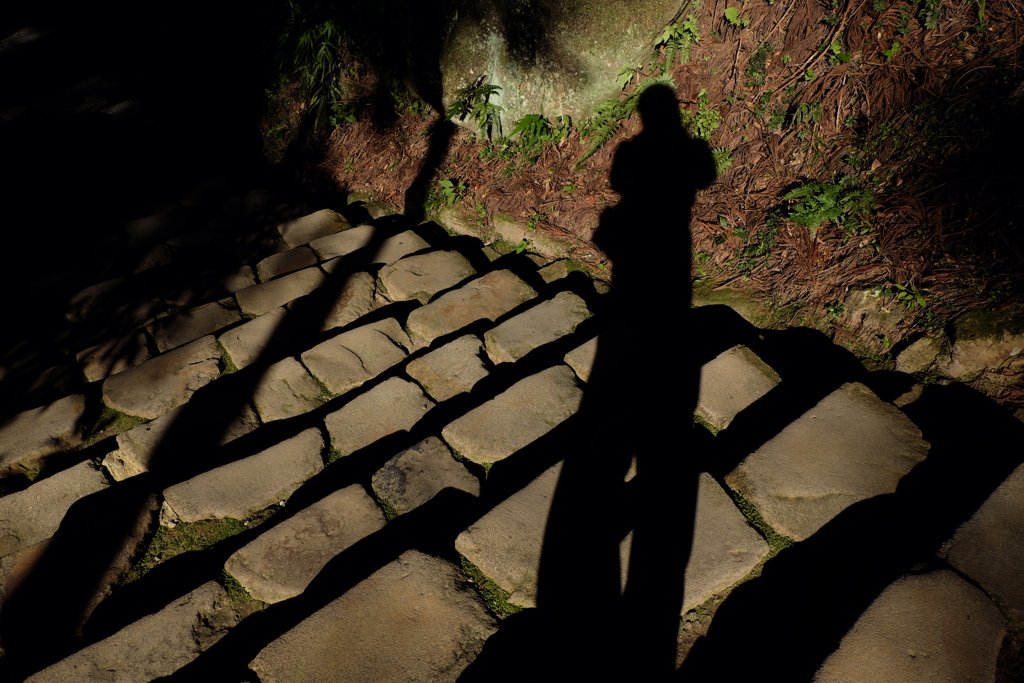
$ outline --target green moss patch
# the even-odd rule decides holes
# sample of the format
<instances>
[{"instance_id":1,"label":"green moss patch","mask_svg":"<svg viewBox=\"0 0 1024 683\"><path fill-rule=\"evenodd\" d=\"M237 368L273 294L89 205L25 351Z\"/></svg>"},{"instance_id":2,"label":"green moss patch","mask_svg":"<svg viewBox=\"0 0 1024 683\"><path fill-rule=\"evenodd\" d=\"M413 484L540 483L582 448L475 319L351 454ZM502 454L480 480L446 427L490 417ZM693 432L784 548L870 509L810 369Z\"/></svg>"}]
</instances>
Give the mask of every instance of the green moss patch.
<instances>
[{"instance_id":1,"label":"green moss patch","mask_svg":"<svg viewBox=\"0 0 1024 683\"><path fill-rule=\"evenodd\" d=\"M460 555L461 566L463 573L476 587L481 597L492 613L500 619L504 619L514 614L521 612L522 608L507 602L510 594L484 575L481 570L464 557Z\"/></svg>"}]
</instances>

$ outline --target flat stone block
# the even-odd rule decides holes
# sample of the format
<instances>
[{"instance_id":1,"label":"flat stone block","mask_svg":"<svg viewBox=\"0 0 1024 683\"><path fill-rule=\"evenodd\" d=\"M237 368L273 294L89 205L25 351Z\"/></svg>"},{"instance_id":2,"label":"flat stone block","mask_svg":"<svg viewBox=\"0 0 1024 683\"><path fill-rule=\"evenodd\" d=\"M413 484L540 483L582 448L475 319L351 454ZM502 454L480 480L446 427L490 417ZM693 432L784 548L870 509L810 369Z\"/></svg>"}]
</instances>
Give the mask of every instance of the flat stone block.
<instances>
[{"instance_id":1,"label":"flat stone block","mask_svg":"<svg viewBox=\"0 0 1024 683\"><path fill-rule=\"evenodd\" d=\"M235 366L240 369L248 366L255 362L278 332L287 317L288 311L280 306L256 318L225 332L218 337L218 342L224 347Z\"/></svg>"},{"instance_id":2,"label":"flat stone block","mask_svg":"<svg viewBox=\"0 0 1024 683\"><path fill-rule=\"evenodd\" d=\"M539 268L538 273L546 283L550 283L568 276L568 260L562 259L545 265Z\"/></svg>"},{"instance_id":3,"label":"flat stone block","mask_svg":"<svg viewBox=\"0 0 1024 683\"><path fill-rule=\"evenodd\" d=\"M454 567L445 561L414 551L408 551L296 626L262 650L249 664L263 683L282 683L296 681L334 681L338 683L394 683L398 681L429 681L433 683L455 683L462 671L482 649L484 641L497 629L474 593L463 587L465 581Z\"/></svg>"},{"instance_id":4,"label":"flat stone block","mask_svg":"<svg viewBox=\"0 0 1024 683\"><path fill-rule=\"evenodd\" d=\"M205 519L229 518L244 519L258 511L287 498L304 482L323 469L323 438L318 429L310 428L253 456L216 468L168 488L164 492L164 501L182 522L194 522Z\"/></svg>"},{"instance_id":5,"label":"flat stone block","mask_svg":"<svg viewBox=\"0 0 1024 683\"><path fill-rule=\"evenodd\" d=\"M290 249L310 242L316 239L348 229L350 225L343 216L329 209L323 209L313 213L279 225L277 229L283 241Z\"/></svg>"},{"instance_id":6,"label":"flat stone block","mask_svg":"<svg viewBox=\"0 0 1024 683\"><path fill-rule=\"evenodd\" d=\"M73 323L79 323L90 317L100 310L111 307L111 301L119 298L124 288L129 286L130 278L124 277L119 277L110 280L83 288L71 297L67 304L64 316L67 320Z\"/></svg>"},{"instance_id":7,"label":"flat stone block","mask_svg":"<svg viewBox=\"0 0 1024 683\"><path fill-rule=\"evenodd\" d=\"M575 372L582 382L588 382L597 356L599 341L599 337L594 337L580 346L572 350L564 356L564 360Z\"/></svg>"},{"instance_id":8,"label":"flat stone block","mask_svg":"<svg viewBox=\"0 0 1024 683\"><path fill-rule=\"evenodd\" d=\"M250 266L243 266L235 270L202 275L198 277L193 274L184 282L180 282L174 290L163 292L162 297L166 303L179 306L188 306L227 296L257 284L254 272Z\"/></svg>"},{"instance_id":9,"label":"flat stone block","mask_svg":"<svg viewBox=\"0 0 1024 683\"><path fill-rule=\"evenodd\" d=\"M443 401L456 395L468 391L481 379L489 374L481 358L483 346L479 338L473 335L465 335L409 363L406 369L407 374L418 382L434 400Z\"/></svg>"},{"instance_id":10,"label":"flat stone block","mask_svg":"<svg viewBox=\"0 0 1024 683\"><path fill-rule=\"evenodd\" d=\"M399 323L392 317L341 334L312 348L300 355L303 363L334 395L340 395L363 384L406 358L411 343Z\"/></svg>"},{"instance_id":11,"label":"flat stone block","mask_svg":"<svg viewBox=\"0 0 1024 683\"><path fill-rule=\"evenodd\" d=\"M428 501L444 488L454 488L478 497L480 490L479 481L460 463L454 459L450 451L441 440L435 437L430 437L395 456L373 475L372 486L377 498L388 502L397 514L403 514Z\"/></svg>"},{"instance_id":12,"label":"flat stone block","mask_svg":"<svg viewBox=\"0 0 1024 683\"><path fill-rule=\"evenodd\" d=\"M331 559L356 542L383 528L385 524L383 513L360 485L352 485L327 496L265 532L229 557L224 567L253 597L268 603L275 603L300 595Z\"/></svg>"},{"instance_id":13,"label":"flat stone block","mask_svg":"<svg viewBox=\"0 0 1024 683\"><path fill-rule=\"evenodd\" d=\"M427 398L416 384L397 378L390 378L348 403L339 410L327 415L325 422L334 448L344 457L390 434L411 429L414 424L435 405Z\"/></svg>"},{"instance_id":14,"label":"flat stone block","mask_svg":"<svg viewBox=\"0 0 1024 683\"><path fill-rule=\"evenodd\" d=\"M804 540L853 503L879 495L894 492L900 479L926 457L929 447L914 424L897 408L882 401L860 383L847 383L824 399L746 459L726 477L727 483L753 504L768 524L781 533L797 540Z\"/></svg>"},{"instance_id":15,"label":"flat stone block","mask_svg":"<svg viewBox=\"0 0 1024 683\"><path fill-rule=\"evenodd\" d=\"M769 553L769 547L757 531L752 528L730 497L708 473L701 473L699 484L691 555L685 571L683 614L702 604L717 593L728 588L744 578Z\"/></svg>"},{"instance_id":16,"label":"flat stone block","mask_svg":"<svg viewBox=\"0 0 1024 683\"><path fill-rule=\"evenodd\" d=\"M561 292L552 299L541 303L493 328L484 335L484 339L488 355L495 364L514 362L536 348L573 333L579 323L588 318L591 314L585 302L577 295L570 292Z\"/></svg>"},{"instance_id":17,"label":"flat stone block","mask_svg":"<svg viewBox=\"0 0 1024 683\"><path fill-rule=\"evenodd\" d=\"M988 592L997 596L1018 620L1024 619L1024 582L1021 577L1024 566L1024 465L1021 465L996 489L968 521L960 527L943 549L943 553L950 564L976 581Z\"/></svg>"},{"instance_id":18,"label":"flat stone block","mask_svg":"<svg viewBox=\"0 0 1024 683\"><path fill-rule=\"evenodd\" d=\"M293 417L303 414L320 406L327 400L317 382L296 359L288 357L267 368L253 394L253 403L261 419L266 422Z\"/></svg>"},{"instance_id":19,"label":"flat stone block","mask_svg":"<svg viewBox=\"0 0 1024 683\"><path fill-rule=\"evenodd\" d=\"M360 272L349 276L325 317L321 327L321 332L347 325L379 307L376 295L376 280L370 273Z\"/></svg>"},{"instance_id":20,"label":"flat stone block","mask_svg":"<svg viewBox=\"0 0 1024 683\"><path fill-rule=\"evenodd\" d=\"M235 295L242 312L248 315L258 316L302 296L306 295L324 284L326 277L318 268L307 268L281 277L274 280L238 291Z\"/></svg>"},{"instance_id":21,"label":"flat stone block","mask_svg":"<svg viewBox=\"0 0 1024 683\"><path fill-rule=\"evenodd\" d=\"M266 282L281 275L315 265L317 261L317 255L307 246L301 246L293 249L275 254L264 259L257 264L256 271L258 277L261 282Z\"/></svg>"},{"instance_id":22,"label":"flat stone block","mask_svg":"<svg viewBox=\"0 0 1024 683\"><path fill-rule=\"evenodd\" d=\"M108 486L107 478L89 462L85 462L34 483L26 489L0 498L0 557L33 545L50 537L57 531L68 509L78 500Z\"/></svg>"},{"instance_id":23,"label":"flat stone block","mask_svg":"<svg viewBox=\"0 0 1024 683\"><path fill-rule=\"evenodd\" d=\"M220 376L221 353L217 346L215 337L210 335L179 347L104 380L102 391L104 403L110 407L130 415L153 419L188 401L194 392Z\"/></svg>"},{"instance_id":24,"label":"flat stone block","mask_svg":"<svg viewBox=\"0 0 1024 683\"><path fill-rule=\"evenodd\" d=\"M700 384L696 410L697 414L716 429L725 429L741 411L766 394L780 382L780 376L746 346L735 346L723 352L700 369Z\"/></svg>"},{"instance_id":25,"label":"flat stone block","mask_svg":"<svg viewBox=\"0 0 1024 683\"><path fill-rule=\"evenodd\" d=\"M426 345L439 337L458 330L476 321L484 319L494 320L538 295L533 289L508 270L502 270L489 273L457 289L444 294L428 304L412 311L408 316L406 325L410 335L417 344Z\"/></svg>"},{"instance_id":26,"label":"flat stone block","mask_svg":"<svg viewBox=\"0 0 1024 683\"><path fill-rule=\"evenodd\" d=\"M32 467L41 458L76 447L82 443L82 427L80 423L85 412L86 400L84 395L76 394L57 400L50 404L18 413L0 425L0 477L9 475L23 469Z\"/></svg>"},{"instance_id":27,"label":"flat stone block","mask_svg":"<svg viewBox=\"0 0 1024 683\"><path fill-rule=\"evenodd\" d=\"M375 230L373 226L364 224L313 240L309 246L321 261L331 260L354 252L368 245L372 240Z\"/></svg>"},{"instance_id":28,"label":"flat stone block","mask_svg":"<svg viewBox=\"0 0 1024 683\"><path fill-rule=\"evenodd\" d=\"M568 366L558 365L521 380L504 392L447 425L442 432L443 439L461 455L480 464L497 462L514 453L545 434L576 412L584 395L576 384L575 375Z\"/></svg>"},{"instance_id":29,"label":"flat stone block","mask_svg":"<svg viewBox=\"0 0 1024 683\"><path fill-rule=\"evenodd\" d=\"M202 652L219 640L237 621L226 593L216 582L208 582L173 602L158 612L140 619L107 638L83 649L27 679L26 683L110 682L123 683L144 683L168 676L192 661Z\"/></svg>"},{"instance_id":30,"label":"flat stone block","mask_svg":"<svg viewBox=\"0 0 1024 683\"><path fill-rule=\"evenodd\" d=\"M841 641L839 649L826 659L814 678L814 683L857 683L861 681L876 683L929 683L935 681L977 682L995 680L996 660L1006 631L1002 618L994 604L980 591L950 571L937 571L926 574L905 576L888 587L872 604Z\"/></svg>"},{"instance_id":31,"label":"flat stone block","mask_svg":"<svg viewBox=\"0 0 1024 683\"><path fill-rule=\"evenodd\" d=\"M425 305L436 293L454 286L466 278L477 272L465 257L457 251L435 251L406 257L389 266L385 266L380 272L379 279L382 291L391 301L402 301L414 299Z\"/></svg>"},{"instance_id":32,"label":"flat stone block","mask_svg":"<svg viewBox=\"0 0 1024 683\"><path fill-rule=\"evenodd\" d=\"M391 264L408 255L429 248L429 244L414 232L410 230L393 236L383 241L377 251L373 263Z\"/></svg>"},{"instance_id":33,"label":"flat stone block","mask_svg":"<svg viewBox=\"0 0 1024 683\"><path fill-rule=\"evenodd\" d=\"M87 381L91 382L101 380L107 377L142 363L151 358L145 333L138 331L123 337L112 339L84 350L76 354L76 359Z\"/></svg>"},{"instance_id":34,"label":"flat stone block","mask_svg":"<svg viewBox=\"0 0 1024 683\"><path fill-rule=\"evenodd\" d=\"M200 306L174 316L161 319L149 324L147 328L156 343L158 350L162 353L215 332L241 320L241 315L234 303L234 299L225 299Z\"/></svg>"}]
</instances>

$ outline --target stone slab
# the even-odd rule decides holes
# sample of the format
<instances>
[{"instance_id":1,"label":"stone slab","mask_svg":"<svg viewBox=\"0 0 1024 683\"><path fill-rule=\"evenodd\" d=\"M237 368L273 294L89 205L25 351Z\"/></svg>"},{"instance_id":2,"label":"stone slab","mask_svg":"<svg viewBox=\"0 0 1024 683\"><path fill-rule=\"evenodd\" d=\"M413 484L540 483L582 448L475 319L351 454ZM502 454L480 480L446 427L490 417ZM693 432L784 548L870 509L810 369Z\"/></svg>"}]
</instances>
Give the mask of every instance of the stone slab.
<instances>
[{"instance_id":1,"label":"stone slab","mask_svg":"<svg viewBox=\"0 0 1024 683\"><path fill-rule=\"evenodd\" d=\"M419 383L434 400L443 401L461 393L467 392L481 379L489 374L481 358L483 347L481 340L473 335L464 335L433 351L410 362L406 368L407 374Z\"/></svg>"},{"instance_id":2,"label":"stone slab","mask_svg":"<svg viewBox=\"0 0 1024 683\"><path fill-rule=\"evenodd\" d=\"M233 294L239 291L257 285L256 277L251 267L246 265L232 271L197 276L190 273L188 279L179 283L174 290L162 292L163 300L169 304L181 306L188 306Z\"/></svg>"},{"instance_id":3,"label":"stone slab","mask_svg":"<svg viewBox=\"0 0 1024 683\"><path fill-rule=\"evenodd\" d=\"M401 326L394 318L388 318L343 333L312 348L301 354L302 364L335 395L340 395L359 386L405 359L411 343Z\"/></svg>"},{"instance_id":4,"label":"stone slab","mask_svg":"<svg viewBox=\"0 0 1024 683\"><path fill-rule=\"evenodd\" d=\"M28 678L26 683L66 683L71 682L144 683L170 675L192 661L202 652L219 640L237 622L224 589L214 582L208 582L153 614L142 618L109 637L82 650Z\"/></svg>"},{"instance_id":5,"label":"stone slab","mask_svg":"<svg viewBox=\"0 0 1024 683\"><path fill-rule=\"evenodd\" d=\"M747 576L750 572L769 552L769 547L759 533L752 528L730 497L708 473L700 473L691 555L685 571L682 614L702 604L714 595L732 586Z\"/></svg>"},{"instance_id":6,"label":"stone slab","mask_svg":"<svg viewBox=\"0 0 1024 683\"><path fill-rule=\"evenodd\" d=\"M26 489L0 498L0 556L8 555L51 537L58 529L68 509L78 500L109 485L105 475L94 467L91 462L84 462L34 483Z\"/></svg>"},{"instance_id":7,"label":"stone slab","mask_svg":"<svg viewBox=\"0 0 1024 683\"><path fill-rule=\"evenodd\" d=\"M561 292L552 299L541 303L489 330L484 336L488 357L496 364L507 362L514 362L536 348L573 333L579 323L592 316L584 300L572 292Z\"/></svg>"},{"instance_id":8,"label":"stone slab","mask_svg":"<svg viewBox=\"0 0 1024 683\"><path fill-rule=\"evenodd\" d=\"M973 579L989 593L998 596L1008 610L1019 620L1024 620L1024 582L1021 575L1024 570L1024 465L1021 465L996 489L970 519L956 531L953 537L943 548L943 554L951 565Z\"/></svg>"},{"instance_id":9,"label":"stone slab","mask_svg":"<svg viewBox=\"0 0 1024 683\"><path fill-rule=\"evenodd\" d=\"M288 274L274 280L238 291L235 296L243 313L252 316L258 316L300 297L308 294L324 284L326 277L320 269L315 267L301 270Z\"/></svg>"},{"instance_id":10,"label":"stone slab","mask_svg":"<svg viewBox=\"0 0 1024 683\"><path fill-rule=\"evenodd\" d=\"M310 428L259 453L211 470L164 490L164 501L181 521L193 522L205 519L229 518L244 519L256 512L287 498L304 482L323 469L323 438L318 429Z\"/></svg>"},{"instance_id":11,"label":"stone slab","mask_svg":"<svg viewBox=\"0 0 1024 683\"><path fill-rule=\"evenodd\" d=\"M569 262L565 259L561 259L545 265L541 263L538 273L545 283L550 283L569 276Z\"/></svg>"},{"instance_id":12,"label":"stone slab","mask_svg":"<svg viewBox=\"0 0 1024 683\"><path fill-rule=\"evenodd\" d=\"M0 478L34 466L41 458L81 445L83 427L81 423L86 407L85 395L74 394L40 407L20 412L0 424Z\"/></svg>"},{"instance_id":13,"label":"stone slab","mask_svg":"<svg viewBox=\"0 0 1024 683\"><path fill-rule=\"evenodd\" d=\"M323 209L311 214L280 224L277 229L283 241L290 249L310 242L316 239L348 229L350 225L343 216L329 209Z\"/></svg>"},{"instance_id":14,"label":"stone slab","mask_svg":"<svg viewBox=\"0 0 1024 683\"><path fill-rule=\"evenodd\" d=\"M332 445L342 456L348 455L390 434L411 429L434 405L416 384L399 378L390 378L363 394L355 398L340 409L326 416L325 421Z\"/></svg>"},{"instance_id":15,"label":"stone slab","mask_svg":"<svg viewBox=\"0 0 1024 683\"><path fill-rule=\"evenodd\" d=\"M538 295L534 290L507 269L489 273L457 289L444 294L428 304L412 311L408 316L406 326L411 338L419 344L426 345L439 337L458 330L476 321L486 319L493 321Z\"/></svg>"},{"instance_id":16,"label":"stone slab","mask_svg":"<svg viewBox=\"0 0 1024 683\"><path fill-rule=\"evenodd\" d=\"M370 244L376 229L371 225L364 224L316 239L309 243L309 247L321 261L331 260L354 252Z\"/></svg>"},{"instance_id":17,"label":"stone slab","mask_svg":"<svg viewBox=\"0 0 1024 683\"><path fill-rule=\"evenodd\" d=\"M997 608L983 593L950 571L936 571L928 574L905 576L888 587L863 614L842 640L837 651L827 658L814 677L814 683L923 683L937 681L978 682L995 680L996 661L1005 632L1005 626Z\"/></svg>"},{"instance_id":18,"label":"stone slab","mask_svg":"<svg viewBox=\"0 0 1024 683\"><path fill-rule=\"evenodd\" d=\"M356 484L332 493L265 532L230 556L224 567L253 597L268 603L275 603L300 595L331 559L356 542L383 528L385 523L382 512L362 487Z\"/></svg>"},{"instance_id":19,"label":"stone slab","mask_svg":"<svg viewBox=\"0 0 1024 683\"><path fill-rule=\"evenodd\" d=\"M897 408L882 401L866 387L858 383L847 383L825 398L746 459L726 477L726 482L754 505L768 524L779 532L796 540L804 540L853 503L879 495L894 492L900 479L926 457L929 446L915 425Z\"/></svg>"},{"instance_id":20,"label":"stone slab","mask_svg":"<svg viewBox=\"0 0 1024 683\"><path fill-rule=\"evenodd\" d=\"M597 356L599 344L599 337L595 337L569 352L564 356L564 360L575 372L581 381L588 382Z\"/></svg>"},{"instance_id":21,"label":"stone slab","mask_svg":"<svg viewBox=\"0 0 1024 683\"><path fill-rule=\"evenodd\" d=\"M272 255L264 259L257 264L256 271L258 277L261 282L265 282L282 275L317 264L317 255L307 246L301 246L290 250Z\"/></svg>"},{"instance_id":22,"label":"stone slab","mask_svg":"<svg viewBox=\"0 0 1024 683\"><path fill-rule=\"evenodd\" d=\"M389 265L413 253L430 248L429 244L414 232L410 230L385 239L376 247L375 252L370 258L370 264L378 264ZM324 262L322 266L326 272L330 273L342 263L342 256L336 256ZM310 244L315 248L316 244Z\"/></svg>"},{"instance_id":23,"label":"stone slab","mask_svg":"<svg viewBox=\"0 0 1024 683\"><path fill-rule=\"evenodd\" d=\"M392 458L372 476L372 487L378 499L386 501L397 514L403 514L428 501L445 488L459 489L477 497L481 491L479 481L462 464L455 460L446 445L437 437L430 437Z\"/></svg>"},{"instance_id":24,"label":"stone slab","mask_svg":"<svg viewBox=\"0 0 1024 683\"><path fill-rule=\"evenodd\" d=\"M88 382L98 381L139 364L151 358L145 332L138 331L123 337L111 339L76 354L76 360Z\"/></svg>"},{"instance_id":25,"label":"stone slab","mask_svg":"<svg viewBox=\"0 0 1024 683\"><path fill-rule=\"evenodd\" d=\"M327 399L318 383L296 359L289 357L269 366L261 378L253 394L253 404L264 423L301 415L322 405Z\"/></svg>"},{"instance_id":26,"label":"stone slab","mask_svg":"<svg viewBox=\"0 0 1024 683\"><path fill-rule=\"evenodd\" d=\"M457 251L435 251L406 257L381 269L378 277L381 291L392 301L416 300L425 305L437 293L454 286L468 277L475 275L476 271L465 257Z\"/></svg>"},{"instance_id":27,"label":"stone slab","mask_svg":"<svg viewBox=\"0 0 1024 683\"><path fill-rule=\"evenodd\" d=\"M376 280L370 273L360 272L351 275L347 278L338 295L325 316L320 331L325 331L350 324L378 307L379 303L376 293Z\"/></svg>"},{"instance_id":28,"label":"stone slab","mask_svg":"<svg viewBox=\"0 0 1024 683\"><path fill-rule=\"evenodd\" d=\"M696 408L697 414L716 429L725 429L741 411L766 394L780 382L779 375L747 347L740 344L725 351L701 367L698 398Z\"/></svg>"},{"instance_id":29,"label":"stone slab","mask_svg":"<svg viewBox=\"0 0 1024 683\"><path fill-rule=\"evenodd\" d=\"M568 366L558 365L525 378L494 398L453 421L442 430L443 439L460 455L479 464L494 463L507 457L545 434L576 412L584 394L577 385L573 371Z\"/></svg>"},{"instance_id":30,"label":"stone slab","mask_svg":"<svg viewBox=\"0 0 1024 683\"><path fill-rule=\"evenodd\" d=\"M220 376L221 353L217 346L215 336L209 335L155 357L139 365L107 378L102 385L103 402L110 407L130 415L153 419L188 401L194 392Z\"/></svg>"},{"instance_id":31,"label":"stone slab","mask_svg":"<svg viewBox=\"0 0 1024 683\"><path fill-rule=\"evenodd\" d=\"M176 315L160 319L149 324L147 328L158 349L162 353L210 334L241 320L241 315L232 298L205 304Z\"/></svg>"},{"instance_id":32,"label":"stone slab","mask_svg":"<svg viewBox=\"0 0 1024 683\"><path fill-rule=\"evenodd\" d=\"M415 551L408 551L296 626L262 650L249 664L263 683L280 683L296 681L333 681L339 683L393 683L397 681L429 681L433 683L454 683L464 669L482 649L484 641L495 631L495 626L472 590L464 587L464 580L451 564Z\"/></svg>"},{"instance_id":33,"label":"stone slab","mask_svg":"<svg viewBox=\"0 0 1024 683\"><path fill-rule=\"evenodd\" d=\"M218 341L227 352L229 357L236 367L240 369L248 366L255 362L278 332L280 327L284 322L288 313L285 308L281 307L269 311L256 318L223 333L218 337Z\"/></svg>"}]
</instances>

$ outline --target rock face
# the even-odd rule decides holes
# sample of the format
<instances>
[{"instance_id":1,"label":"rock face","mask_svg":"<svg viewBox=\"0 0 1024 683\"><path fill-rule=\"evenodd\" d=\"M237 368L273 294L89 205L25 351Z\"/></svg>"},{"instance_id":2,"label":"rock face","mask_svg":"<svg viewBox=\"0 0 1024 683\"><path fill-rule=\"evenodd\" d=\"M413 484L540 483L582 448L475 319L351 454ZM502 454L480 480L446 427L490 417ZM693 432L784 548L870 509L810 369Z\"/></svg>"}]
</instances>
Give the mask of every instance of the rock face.
<instances>
[{"instance_id":1,"label":"rock face","mask_svg":"<svg viewBox=\"0 0 1024 683\"><path fill-rule=\"evenodd\" d=\"M473 495L479 495L480 487L479 482L462 464L455 460L443 442L435 437L430 437L390 459L372 478L372 486L378 498L389 503L396 514L402 514L428 501L446 487L462 490Z\"/></svg>"},{"instance_id":2,"label":"rock face","mask_svg":"<svg viewBox=\"0 0 1024 683\"><path fill-rule=\"evenodd\" d=\"M408 551L271 643L249 664L264 683L300 681L336 681L340 683L392 683L402 681L454 682L481 649L485 640L495 629L483 606L472 592L462 588L463 580L451 564L415 551Z\"/></svg>"},{"instance_id":3,"label":"rock face","mask_svg":"<svg viewBox=\"0 0 1024 683\"><path fill-rule=\"evenodd\" d=\"M456 91L486 74L488 83L502 88L489 102L501 107L502 129L492 132L510 134L514 123L527 114L542 114L550 120L565 114L576 120L592 116L595 105L620 93L615 77L621 69L641 64L649 58L651 47L679 8L679 3L668 0L538 0L528 3L517 0L483 0L450 18L450 34L442 53L441 66L444 103L456 101Z\"/></svg>"}]
</instances>

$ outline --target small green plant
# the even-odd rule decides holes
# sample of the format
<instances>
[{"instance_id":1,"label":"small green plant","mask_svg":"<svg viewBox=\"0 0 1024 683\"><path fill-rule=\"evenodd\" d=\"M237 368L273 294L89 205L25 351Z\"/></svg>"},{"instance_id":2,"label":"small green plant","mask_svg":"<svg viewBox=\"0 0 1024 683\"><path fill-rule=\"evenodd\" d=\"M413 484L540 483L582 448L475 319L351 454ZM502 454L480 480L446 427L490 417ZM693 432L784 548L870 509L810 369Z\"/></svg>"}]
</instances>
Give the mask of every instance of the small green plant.
<instances>
[{"instance_id":1,"label":"small green plant","mask_svg":"<svg viewBox=\"0 0 1024 683\"><path fill-rule=\"evenodd\" d=\"M812 68L808 68L804 76L804 80L809 82L813 82L816 78L816 72Z\"/></svg>"},{"instance_id":2,"label":"small green plant","mask_svg":"<svg viewBox=\"0 0 1024 683\"><path fill-rule=\"evenodd\" d=\"M698 94L698 109L695 113L684 109L681 114L683 125L693 137L701 140L708 141L721 124L721 116L719 111L710 107L708 93L703 88Z\"/></svg>"},{"instance_id":3,"label":"small green plant","mask_svg":"<svg viewBox=\"0 0 1024 683\"><path fill-rule=\"evenodd\" d=\"M461 121L472 120L491 140L495 126L501 134L500 119L501 107L490 103L490 98L496 95L501 90L500 86L486 84L487 75L482 75L475 81L457 90L455 94L455 100L449 105L447 113L448 118L457 118Z\"/></svg>"},{"instance_id":4,"label":"small green plant","mask_svg":"<svg viewBox=\"0 0 1024 683\"><path fill-rule=\"evenodd\" d=\"M720 176L730 169L733 163L733 155L731 150L721 147L712 149L712 155L715 163L716 171L716 176Z\"/></svg>"},{"instance_id":5,"label":"small green plant","mask_svg":"<svg viewBox=\"0 0 1024 683\"><path fill-rule=\"evenodd\" d=\"M447 206L451 206L464 197L467 187L466 183L462 181L454 181L450 179L439 180L439 194L442 202Z\"/></svg>"},{"instance_id":6,"label":"small green plant","mask_svg":"<svg viewBox=\"0 0 1024 683\"><path fill-rule=\"evenodd\" d=\"M835 66L842 63L849 63L852 59L852 55L844 50L842 45L837 39L831 43L830 48L832 53L828 58L828 62L830 66Z\"/></svg>"},{"instance_id":7,"label":"small green plant","mask_svg":"<svg viewBox=\"0 0 1024 683\"><path fill-rule=\"evenodd\" d=\"M577 162L575 168L578 170L582 168L583 162L599 150L615 133L621 127L621 122L629 118L635 110L639 96L648 88L657 84L663 84L675 88L675 81L668 75L646 78L635 88L634 92L622 100L607 100L597 105L593 116L581 122L578 127L580 139L589 139L590 143L587 150Z\"/></svg>"},{"instance_id":8,"label":"small green plant","mask_svg":"<svg viewBox=\"0 0 1024 683\"><path fill-rule=\"evenodd\" d=\"M890 285L881 289L880 294L886 297L895 297L895 300L904 305L908 310L923 309L928 305L925 297L921 291L912 285L903 286L897 283L891 283Z\"/></svg>"},{"instance_id":9,"label":"small green plant","mask_svg":"<svg viewBox=\"0 0 1024 683\"><path fill-rule=\"evenodd\" d=\"M488 217L488 214L485 203L478 203L474 208L477 215L479 221L486 221Z\"/></svg>"},{"instance_id":10,"label":"small green plant","mask_svg":"<svg viewBox=\"0 0 1024 683\"><path fill-rule=\"evenodd\" d=\"M656 50L663 47L665 51L665 63L660 72L663 73L672 67L677 55L681 64L686 64L689 60L690 52L693 45L699 42L700 37L696 18L691 14L681 22L677 21L667 26L654 46Z\"/></svg>"},{"instance_id":11,"label":"small green plant","mask_svg":"<svg viewBox=\"0 0 1024 683\"><path fill-rule=\"evenodd\" d=\"M520 254L532 247L532 243L528 240L524 238L518 242L515 246L515 253Z\"/></svg>"},{"instance_id":12,"label":"small green plant","mask_svg":"<svg viewBox=\"0 0 1024 683\"><path fill-rule=\"evenodd\" d=\"M760 44L755 52L749 59L747 68L744 73L747 78L746 86L753 88L760 87L765 84L767 73L767 63L768 59L775 49L772 43L765 41Z\"/></svg>"},{"instance_id":13,"label":"small green plant","mask_svg":"<svg viewBox=\"0 0 1024 683\"><path fill-rule=\"evenodd\" d=\"M833 318L837 318L844 312L845 308L845 304L841 302L836 302L825 307L829 316Z\"/></svg>"},{"instance_id":14,"label":"small green plant","mask_svg":"<svg viewBox=\"0 0 1024 683\"><path fill-rule=\"evenodd\" d=\"M567 116L558 116L555 126L541 115L527 115L517 121L510 138L518 136L517 146L520 153L531 161L535 163L545 144L557 142L567 137L571 128L571 118ZM512 147L507 140L502 140L504 149L508 151L510 159L512 152Z\"/></svg>"},{"instance_id":15,"label":"small green plant","mask_svg":"<svg viewBox=\"0 0 1024 683\"><path fill-rule=\"evenodd\" d=\"M546 213L540 212L534 212L531 216L527 225L527 228L532 231L536 231L538 226L540 222L546 219Z\"/></svg>"},{"instance_id":16,"label":"small green plant","mask_svg":"<svg viewBox=\"0 0 1024 683\"><path fill-rule=\"evenodd\" d=\"M901 44L896 41L894 41L889 49L882 51L882 55L886 58L886 62L891 62L893 58L900 48Z\"/></svg>"},{"instance_id":17,"label":"small green plant","mask_svg":"<svg viewBox=\"0 0 1024 683\"><path fill-rule=\"evenodd\" d=\"M865 228L861 218L872 211L876 206L874 194L870 190L844 186L840 184L811 181L790 191L783 196L784 204L782 215L797 224L808 228L812 237L816 236L818 227L826 221L843 226L850 234L864 234Z\"/></svg>"},{"instance_id":18,"label":"small green plant","mask_svg":"<svg viewBox=\"0 0 1024 683\"><path fill-rule=\"evenodd\" d=\"M740 28L745 28L749 26L751 22L749 17L740 14L740 10L734 7L727 7L724 11L724 16L727 21L735 27Z\"/></svg>"}]
</instances>

